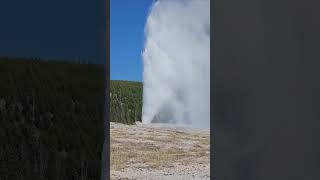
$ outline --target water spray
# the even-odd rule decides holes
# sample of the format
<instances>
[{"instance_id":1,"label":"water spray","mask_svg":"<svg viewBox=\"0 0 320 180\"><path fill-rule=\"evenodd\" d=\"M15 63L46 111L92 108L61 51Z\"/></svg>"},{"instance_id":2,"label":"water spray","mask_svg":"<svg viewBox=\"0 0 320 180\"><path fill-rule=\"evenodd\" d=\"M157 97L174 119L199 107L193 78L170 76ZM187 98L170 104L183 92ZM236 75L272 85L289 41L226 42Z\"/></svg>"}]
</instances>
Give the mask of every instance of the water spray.
<instances>
[{"instance_id":1,"label":"water spray","mask_svg":"<svg viewBox=\"0 0 320 180\"><path fill-rule=\"evenodd\" d=\"M154 2L150 10L145 29L145 48L142 55L144 68L143 75L143 98L142 123L165 123L181 125L188 125L197 128L210 128L210 0L159 0Z\"/></svg>"}]
</instances>

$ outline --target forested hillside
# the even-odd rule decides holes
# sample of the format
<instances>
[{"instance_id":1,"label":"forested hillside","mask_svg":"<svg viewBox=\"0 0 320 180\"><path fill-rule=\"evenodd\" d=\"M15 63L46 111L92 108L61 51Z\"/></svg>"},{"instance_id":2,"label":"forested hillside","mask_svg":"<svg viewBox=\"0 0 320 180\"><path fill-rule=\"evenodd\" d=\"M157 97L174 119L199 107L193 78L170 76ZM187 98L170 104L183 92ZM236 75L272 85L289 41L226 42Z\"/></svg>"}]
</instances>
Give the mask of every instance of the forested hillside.
<instances>
[{"instance_id":1,"label":"forested hillside","mask_svg":"<svg viewBox=\"0 0 320 180\"><path fill-rule=\"evenodd\" d=\"M132 124L136 121L141 121L142 101L142 83L140 82L120 81L112 80L114 81L110 81L110 118L112 122L118 122L128 124Z\"/></svg>"},{"instance_id":2,"label":"forested hillside","mask_svg":"<svg viewBox=\"0 0 320 180\"><path fill-rule=\"evenodd\" d=\"M3 180L77 180L83 179L90 180L96 180L100 178L101 162L101 154L104 136L103 132L104 100L105 95L104 78L104 71L101 65L80 64L30 59L16 59L0 58L0 179Z\"/></svg>"}]
</instances>

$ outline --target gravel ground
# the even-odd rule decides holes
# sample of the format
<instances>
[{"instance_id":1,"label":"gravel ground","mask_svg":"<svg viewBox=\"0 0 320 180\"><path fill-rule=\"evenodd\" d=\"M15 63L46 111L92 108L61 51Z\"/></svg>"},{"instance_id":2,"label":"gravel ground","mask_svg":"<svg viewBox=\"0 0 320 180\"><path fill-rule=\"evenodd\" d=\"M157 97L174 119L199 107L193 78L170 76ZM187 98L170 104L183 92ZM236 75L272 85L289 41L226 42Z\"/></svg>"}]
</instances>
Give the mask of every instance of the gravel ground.
<instances>
[{"instance_id":1,"label":"gravel ground","mask_svg":"<svg viewBox=\"0 0 320 180\"><path fill-rule=\"evenodd\" d=\"M173 180L200 179L210 179L210 130L197 130L186 127L172 127L162 124L144 124L138 123L135 125L127 125L115 123L110 123L111 141L111 179L148 179L153 180L168 179Z\"/></svg>"}]
</instances>

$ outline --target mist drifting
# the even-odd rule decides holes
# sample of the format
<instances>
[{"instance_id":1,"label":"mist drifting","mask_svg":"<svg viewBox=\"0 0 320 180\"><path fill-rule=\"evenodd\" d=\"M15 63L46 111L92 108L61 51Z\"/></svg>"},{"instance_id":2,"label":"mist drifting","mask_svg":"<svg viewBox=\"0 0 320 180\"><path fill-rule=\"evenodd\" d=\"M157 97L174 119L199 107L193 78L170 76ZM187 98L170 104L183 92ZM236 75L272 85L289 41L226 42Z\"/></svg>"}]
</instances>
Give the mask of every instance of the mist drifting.
<instances>
[{"instance_id":1,"label":"mist drifting","mask_svg":"<svg viewBox=\"0 0 320 180\"><path fill-rule=\"evenodd\" d=\"M143 64L144 68L143 75L143 100L142 119L143 123L150 123L155 122L185 125L189 125L196 128L210 128L210 0L158 0L153 5L150 10L145 29L145 48L143 54Z\"/></svg>"}]
</instances>

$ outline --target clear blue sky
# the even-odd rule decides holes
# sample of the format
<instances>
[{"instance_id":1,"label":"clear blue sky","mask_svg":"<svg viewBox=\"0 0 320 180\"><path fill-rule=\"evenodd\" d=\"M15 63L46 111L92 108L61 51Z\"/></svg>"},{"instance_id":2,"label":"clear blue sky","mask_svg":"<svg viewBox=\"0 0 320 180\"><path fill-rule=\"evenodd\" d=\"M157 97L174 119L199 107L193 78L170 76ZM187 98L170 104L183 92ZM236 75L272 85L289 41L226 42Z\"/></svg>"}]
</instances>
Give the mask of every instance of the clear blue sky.
<instances>
[{"instance_id":1,"label":"clear blue sky","mask_svg":"<svg viewBox=\"0 0 320 180\"><path fill-rule=\"evenodd\" d=\"M141 53L143 49L144 41L144 28L148 13L153 1L154 0L110 0L110 80L121 80L142 81L142 62Z\"/></svg>"},{"instance_id":2,"label":"clear blue sky","mask_svg":"<svg viewBox=\"0 0 320 180\"><path fill-rule=\"evenodd\" d=\"M83 60L87 60L93 63L105 63L105 48L101 45L105 42L106 22L106 16L105 1L75 0L53 0L49 1L39 0L1 0L0 7L1 7L0 16L0 56L19 57L38 57L58 60L59 59L75 60L79 58Z\"/></svg>"}]
</instances>

